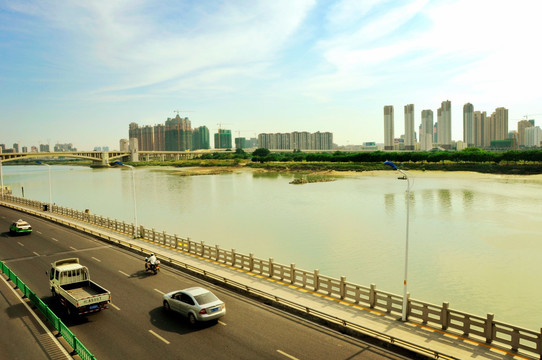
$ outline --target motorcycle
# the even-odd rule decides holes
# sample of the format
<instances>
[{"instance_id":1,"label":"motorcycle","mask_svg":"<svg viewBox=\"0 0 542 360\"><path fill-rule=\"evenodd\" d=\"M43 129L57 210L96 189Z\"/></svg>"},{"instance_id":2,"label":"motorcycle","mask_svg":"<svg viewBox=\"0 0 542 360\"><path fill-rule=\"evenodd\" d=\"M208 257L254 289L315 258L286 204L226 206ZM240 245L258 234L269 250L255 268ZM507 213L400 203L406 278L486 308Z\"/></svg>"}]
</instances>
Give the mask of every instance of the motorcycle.
<instances>
[{"instance_id":1,"label":"motorcycle","mask_svg":"<svg viewBox=\"0 0 542 360\"><path fill-rule=\"evenodd\" d=\"M160 260L159 262L158 258L155 263L156 264L151 264L148 260L148 258L145 258L145 271L151 271L152 273L156 275L159 269Z\"/></svg>"}]
</instances>

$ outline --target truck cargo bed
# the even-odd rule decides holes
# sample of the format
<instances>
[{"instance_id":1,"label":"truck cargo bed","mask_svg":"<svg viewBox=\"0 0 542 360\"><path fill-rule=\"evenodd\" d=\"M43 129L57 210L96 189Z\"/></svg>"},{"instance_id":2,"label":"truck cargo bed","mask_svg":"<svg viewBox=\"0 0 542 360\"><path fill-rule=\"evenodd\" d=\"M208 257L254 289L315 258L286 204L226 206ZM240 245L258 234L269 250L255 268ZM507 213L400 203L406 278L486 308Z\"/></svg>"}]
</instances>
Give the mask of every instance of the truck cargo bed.
<instances>
[{"instance_id":1,"label":"truck cargo bed","mask_svg":"<svg viewBox=\"0 0 542 360\"><path fill-rule=\"evenodd\" d=\"M81 299L93 296L107 293L107 290L106 290L95 283L91 281L84 281L82 282L74 283L60 286L69 294L76 299Z\"/></svg>"}]
</instances>

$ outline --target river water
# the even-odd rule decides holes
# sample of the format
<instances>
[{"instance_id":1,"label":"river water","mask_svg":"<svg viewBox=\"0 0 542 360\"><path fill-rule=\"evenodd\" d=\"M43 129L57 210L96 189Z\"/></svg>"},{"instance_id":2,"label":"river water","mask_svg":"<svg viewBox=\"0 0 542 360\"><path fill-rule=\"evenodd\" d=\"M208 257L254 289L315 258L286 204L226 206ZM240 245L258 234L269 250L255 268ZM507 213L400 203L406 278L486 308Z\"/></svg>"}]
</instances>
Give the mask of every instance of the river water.
<instances>
[{"instance_id":1,"label":"river water","mask_svg":"<svg viewBox=\"0 0 542 360\"><path fill-rule=\"evenodd\" d=\"M375 283L378 289L402 295L403 287L407 215L407 182L398 180L396 171L382 171L335 177L335 181L296 185L288 184L296 175L254 172L249 169L227 174L196 176L181 176L182 169L152 167L135 169L137 222L147 227L240 252L262 258L273 258L275 262L311 271L318 268L321 274L334 277L346 276L347 280L365 286ZM436 304L449 301L451 308L482 316L492 312L497 320L539 331L542 324L541 298L542 288L539 282L542 266L541 216L542 212L542 176L505 176L468 173L411 172L409 234L408 290L412 298ZM131 170L124 168L100 169L66 166L51 166L52 201L56 204L130 222L135 221ZM47 166L3 166L4 184L11 186L14 194L36 200L49 202L49 182Z\"/></svg>"}]
</instances>

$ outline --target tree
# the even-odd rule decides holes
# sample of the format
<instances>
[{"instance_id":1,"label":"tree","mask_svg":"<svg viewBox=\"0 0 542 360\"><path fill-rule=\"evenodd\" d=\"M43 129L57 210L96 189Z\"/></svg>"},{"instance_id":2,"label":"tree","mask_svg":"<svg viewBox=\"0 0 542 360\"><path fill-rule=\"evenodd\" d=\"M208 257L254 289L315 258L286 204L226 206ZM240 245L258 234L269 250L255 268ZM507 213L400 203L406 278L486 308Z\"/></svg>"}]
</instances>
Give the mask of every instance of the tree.
<instances>
[{"instance_id":1,"label":"tree","mask_svg":"<svg viewBox=\"0 0 542 360\"><path fill-rule=\"evenodd\" d=\"M257 148L252 154L252 156L263 157L265 157L269 155L271 151L265 148Z\"/></svg>"}]
</instances>

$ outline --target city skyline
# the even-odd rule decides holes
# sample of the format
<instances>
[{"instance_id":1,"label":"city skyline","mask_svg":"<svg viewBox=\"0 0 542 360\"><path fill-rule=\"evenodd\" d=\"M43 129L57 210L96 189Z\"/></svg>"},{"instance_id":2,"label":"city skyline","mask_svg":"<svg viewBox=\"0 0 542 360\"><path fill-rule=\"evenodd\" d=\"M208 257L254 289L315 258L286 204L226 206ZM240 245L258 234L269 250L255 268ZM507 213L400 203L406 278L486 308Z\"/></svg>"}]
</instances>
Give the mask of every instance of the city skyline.
<instances>
[{"instance_id":1,"label":"city skyline","mask_svg":"<svg viewBox=\"0 0 542 360\"><path fill-rule=\"evenodd\" d=\"M532 47L537 44L538 18L542 5L536 2L519 0L511 4L481 0L354 1L350 0L323 2L310 0L291 2L250 1L245 3L180 1L157 4L146 1L108 3L58 3L46 1L0 2L0 43L3 55L0 59L0 127L0 143L36 146L40 144L73 143L76 148L89 150L97 146L117 148L119 139L126 137L126 123L155 124L179 111L182 116L209 127L211 134L223 123L237 136L249 138L259 133L293 132L298 130L331 132L336 145L349 145L367 142L383 143L382 106L414 104L416 109L431 109L437 118L437 106L444 98L452 101L451 140L463 140L463 105L470 102L478 109L494 109L500 106L509 109L508 128L513 130L525 116L542 122L542 95L536 89L542 78ZM405 133L404 121L395 121L395 134ZM421 111L415 111L415 124L421 123ZM484 18L500 25L489 26Z\"/></svg>"}]
</instances>

